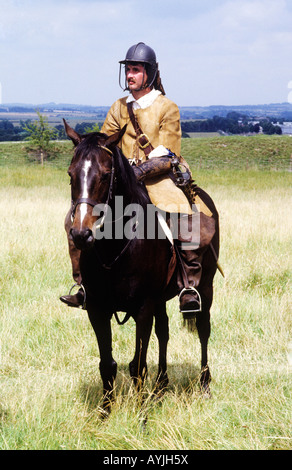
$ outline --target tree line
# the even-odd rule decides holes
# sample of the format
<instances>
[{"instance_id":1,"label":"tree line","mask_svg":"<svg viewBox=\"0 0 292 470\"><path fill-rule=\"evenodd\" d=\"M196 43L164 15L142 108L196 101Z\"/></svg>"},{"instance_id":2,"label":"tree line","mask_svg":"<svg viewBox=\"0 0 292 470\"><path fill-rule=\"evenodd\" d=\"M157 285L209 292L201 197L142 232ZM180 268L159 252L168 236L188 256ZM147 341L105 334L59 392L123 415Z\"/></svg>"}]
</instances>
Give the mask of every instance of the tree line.
<instances>
[{"instance_id":1,"label":"tree line","mask_svg":"<svg viewBox=\"0 0 292 470\"><path fill-rule=\"evenodd\" d=\"M274 125L275 119L269 118L262 119L258 122L252 122L247 116L243 116L236 112L230 112L225 117L219 116L215 116L212 118L203 120L185 121L181 122L181 128L184 133L203 132L216 132L221 131L228 134L238 134L259 133L261 129L264 134L282 134L282 129L278 124Z\"/></svg>"},{"instance_id":2,"label":"tree line","mask_svg":"<svg viewBox=\"0 0 292 470\"><path fill-rule=\"evenodd\" d=\"M0 141L20 141L33 140L31 137L36 134L38 127L40 132L43 130L43 134L49 136L49 140L66 140L67 138L63 125L51 126L50 127L45 117L41 113L37 112L38 116L38 121L26 120L20 120L19 125L15 125L10 121L8 119L0 120ZM83 134L94 131L98 131L103 123L94 123L96 124L84 122L76 124L75 129L78 133Z\"/></svg>"},{"instance_id":3,"label":"tree line","mask_svg":"<svg viewBox=\"0 0 292 470\"><path fill-rule=\"evenodd\" d=\"M264 134L282 134L282 129L278 124L274 124L277 120L269 117L254 123L247 116L243 116L236 112L229 112L226 117L216 116L212 118L201 120L182 121L181 125L183 136L188 137L188 133L199 132L216 132L221 131L228 134L238 134L259 133L261 129ZM20 121L19 125L14 125L10 120L6 119L0 121L0 141L20 141L31 140L31 136L37 125L41 127L45 126L50 140L66 140L67 138L62 124L52 127L49 125L46 119L41 113L37 112L39 119L38 124L34 121L30 120ZM103 123L98 123L94 124L86 122L76 124L75 129L78 133L83 134L92 131L98 131Z\"/></svg>"}]
</instances>

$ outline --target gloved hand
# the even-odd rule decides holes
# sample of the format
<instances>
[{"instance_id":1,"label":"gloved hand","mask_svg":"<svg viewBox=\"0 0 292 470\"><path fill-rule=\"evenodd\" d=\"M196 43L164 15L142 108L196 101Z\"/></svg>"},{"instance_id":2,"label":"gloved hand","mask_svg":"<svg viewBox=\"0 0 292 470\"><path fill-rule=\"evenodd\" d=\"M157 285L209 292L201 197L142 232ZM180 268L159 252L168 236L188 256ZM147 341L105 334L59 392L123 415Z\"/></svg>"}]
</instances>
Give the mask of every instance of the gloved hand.
<instances>
[{"instance_id":1,"label":"gloved hand","mask_svg":"<svg viewBox=\"0 0 292 470\"><path fill-rule=\"evenodd\" d=\"M139 181L143 180L147 177L148 178L168 173L172 168L173 164L172 163L172 158L166 157L154 157L137 166L132 167L136 176Z\"/></svg>"}]
</instances>

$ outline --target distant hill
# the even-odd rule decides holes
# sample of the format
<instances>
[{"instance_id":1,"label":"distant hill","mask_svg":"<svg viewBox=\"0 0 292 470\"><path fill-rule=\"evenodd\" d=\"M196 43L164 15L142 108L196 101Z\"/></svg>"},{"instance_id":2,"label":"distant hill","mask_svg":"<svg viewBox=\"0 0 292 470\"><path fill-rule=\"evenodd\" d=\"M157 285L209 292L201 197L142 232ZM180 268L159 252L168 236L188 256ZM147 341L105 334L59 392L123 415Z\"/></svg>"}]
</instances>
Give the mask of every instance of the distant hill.
<instances>
[{"instance_id":1,"label":"distant hill","mask_svg":"<svg viewBox=\"0 0 292 470\"><path fill-rule=\"evenodd\" d=\"M234 111L252 118L273 117L292 120L292 103L279 103L252 105L247 105L227 106L221 105L201 107L202 106L192 106L188 107L182 106L179 107L182 120L195 119L204 119L211 118L215 115L225 117L230 112ZM20 113L22 114L34 112L36 109L44 113L46 112L60 114L60 113L69 114L94 115L99 119L104 119L109 109L109 106L95 106L71 104L59 103L60 104L52 103L38 104L8 103L0 105L0 113Z\"/></svg>"},{"instance_id":2,"label":"distant hill","mask_svg":"<svg viewBox=\"0 0 292 470\"><path fill-rule=\"evenodd\" d=\"M216 115L222 117L226 117L228 113L235 112L253 118L273 117L292 120L292 103L271 103L273 104L253 105L246 105L226 106L222 105L203 107L180 107L181 119L202 119L211 118Z\"/></svg>"}]
</instances>

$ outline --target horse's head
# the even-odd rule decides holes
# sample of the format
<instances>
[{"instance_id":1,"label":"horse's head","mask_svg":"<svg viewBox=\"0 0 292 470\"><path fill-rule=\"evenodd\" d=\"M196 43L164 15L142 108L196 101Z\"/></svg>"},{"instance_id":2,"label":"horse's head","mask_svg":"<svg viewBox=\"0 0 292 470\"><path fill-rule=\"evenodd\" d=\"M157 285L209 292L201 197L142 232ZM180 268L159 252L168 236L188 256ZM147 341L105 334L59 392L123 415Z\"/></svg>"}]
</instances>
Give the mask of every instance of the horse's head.
<instances>
[{"instance_id":1,"label":"horse's head","mask_svg":"<svg viewBox=\"0 0 292 470\"><path fill-rule=\"evenodd\" d=\"M93 228L94 222L98 219L93 214L93 207L98 204L107 204L113 189L114 173L114 161L113 152L115 148L125 131L125 128L110 137L104 134L98 133L90 133L86 135L80 135L69 126L64 119L64 123L67 136L72 140L75 146L75 151L68 171L71 181L72 215L73 224L70 231L70 235L76 247L82 250L92 247L94 242Z\"/></svg>"}]
</instances>

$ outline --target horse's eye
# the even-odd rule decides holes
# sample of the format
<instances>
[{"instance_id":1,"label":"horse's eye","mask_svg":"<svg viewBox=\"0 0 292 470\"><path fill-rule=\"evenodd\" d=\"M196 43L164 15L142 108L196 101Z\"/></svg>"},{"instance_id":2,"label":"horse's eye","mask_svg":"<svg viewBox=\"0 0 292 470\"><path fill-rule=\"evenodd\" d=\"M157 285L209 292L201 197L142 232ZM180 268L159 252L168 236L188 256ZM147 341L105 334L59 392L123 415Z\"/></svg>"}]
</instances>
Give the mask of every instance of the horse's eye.
<instances>
[{"instance_id":1,"label":"horse's eye","mask_svg":"<svg viewBox=\"0 0 292 470\"><path fill-rule=\"evenodd\" d=\"M106 182L108 179L110 175L110 173L108 172L104 173L101 175L101 182Z\"/></svg>"}]
</instances>

